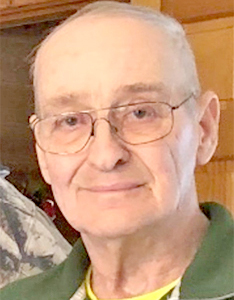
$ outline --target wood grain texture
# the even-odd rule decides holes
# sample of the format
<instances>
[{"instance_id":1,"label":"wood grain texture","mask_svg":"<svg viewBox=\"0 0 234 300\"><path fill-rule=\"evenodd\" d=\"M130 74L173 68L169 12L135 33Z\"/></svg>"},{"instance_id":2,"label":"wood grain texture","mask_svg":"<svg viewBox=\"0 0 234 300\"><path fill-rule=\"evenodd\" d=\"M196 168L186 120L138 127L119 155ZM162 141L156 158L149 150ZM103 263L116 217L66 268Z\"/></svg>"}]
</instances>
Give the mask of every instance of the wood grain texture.
<instances>
[{"instance_id":1,"label":"wood grain texture","mask_svg":"<svg viewBox=\"0 0 234 300\"><path fill-rule=\"evenodd\" d=\"M199 76L201 82L202 90L206 90L211 89L217 92L221 99L229 99L234 97L234 89L233 85L234 79L234 59L233 55L234 51L234 17L220 19L187 24L184 26L196 58Z\"/></svg>"},{"instance_id":2,"label":"wood grain texture","mask_svg":"<svg viewBox=\"0 0 234 300\"><path fill-rule=\"evenodd\" d=\"M19 2L14 2L10 8L0 10L0 28L5 28L39 22L51 20L57 20L65 18L74 13L83 6L89 3L94 2L94 0L15 0ZM130 0L117 0L120 2L130 2ZM16 3L20 4L17 7Z\"/></svg>"},{"instance_id":3,"label":"wood grain texture","mask_svg":"<svg viewBox=\"0 0 234 300\"><path fill-rule=\"evenodd\" d=\"M201 0L162 0L161 9L164 12L171 15L183 23L188 23L203 20L216 18L230 16L234 15L234 1L232 0Z\"/></svg>"},{"instance_id":4,"label":"wood grain texture","mask_svg":"<svg viewBox=\"0 0 234 300\"><path fill-rule=\"evenodd\" d=\"M10 0L0 0L0 9L5 9L10 6Z\"/></svg>"},{"instance_id":5,"label":"wood grain texture","mask_svg":"<svg viewBox=\"0 0 234 300\"><path fill-rule=\"evenodd\" d=\"M54 1L48 0L13 0L12 5L12 6L17 7L19 7L25 5L37 4L44 3L51 3Z\"/></svg>"},{"instance_id":6,"label":"wood grain texture","mask_svg":"<svg viewBox=\"0 0 234 300\"><path fill-rule=\"evenodd\" d=\"M234 159L230 159L232 160L216 161L211 162L204 166L197 169L196 174L196 179L198 195L200 202L209 201L214 201L220 203L229 209L234 216L234 201L233 203L234 195Z\"/></svg>"},{"instance_id":7,"label":"wood grain texture","mask_svg":"<svg viewBox=\"0 0 234 300\"><path fill-rule=\"evenodd\" d=\"M131 3L134 5L140 5L149 7L155 9L160 10L161 8L161 0L131 0Z\"/></svg>"}]
</instances>

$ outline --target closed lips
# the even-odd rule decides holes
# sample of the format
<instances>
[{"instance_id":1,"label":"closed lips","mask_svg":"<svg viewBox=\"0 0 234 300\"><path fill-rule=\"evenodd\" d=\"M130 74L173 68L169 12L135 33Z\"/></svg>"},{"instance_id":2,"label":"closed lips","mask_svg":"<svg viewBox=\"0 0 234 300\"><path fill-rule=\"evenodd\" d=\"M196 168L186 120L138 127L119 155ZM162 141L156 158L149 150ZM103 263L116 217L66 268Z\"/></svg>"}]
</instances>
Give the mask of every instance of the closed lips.
<instances>
[{"instance_id":1,"label":"closed lips","mask_svg":"<svg viewBox=\"0 0 234 300\"><path fill-rule=\"evenodd\" d=\"M100 185L88 187L81 188L82 190L86 190L92 192L115 192L135 189L140 187L144 185L145 184L131 183L117 183L113 184L105 185Z\"/></svg>"}]
</instances>

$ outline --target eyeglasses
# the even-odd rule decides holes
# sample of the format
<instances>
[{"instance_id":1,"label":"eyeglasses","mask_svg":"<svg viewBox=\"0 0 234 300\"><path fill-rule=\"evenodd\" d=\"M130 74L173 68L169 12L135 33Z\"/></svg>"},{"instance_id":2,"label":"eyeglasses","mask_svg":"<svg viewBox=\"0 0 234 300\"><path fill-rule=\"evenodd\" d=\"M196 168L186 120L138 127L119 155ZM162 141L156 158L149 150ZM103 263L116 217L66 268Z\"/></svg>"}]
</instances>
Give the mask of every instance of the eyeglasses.
<instances>
[{"instance_id":1,"label":"eyeglasses","mask_svg":"<svg viewBox=\"0 0 234 300\"><path fill-rule=\"evenodd\" d=\"M134 103L108 108L103 108L98 110L94 110L75 112L68 112L41 119L37 118L30 124L35 136L36 142L43 151L54 154L59 154L63 155L76 153L82 150L87 144L91 137L95 135L94 124L99 119L105 120L109 123L111 132L124 142L131 145L147 144L161 139L170 134L174 124L174 116L173 112L188 101L194 95L192 94L177 106L171 106L170 104L162 102L146 102ZM108 118L99 118L93 119L94 112L108 110Z\"/></svg>"}]
</instances>

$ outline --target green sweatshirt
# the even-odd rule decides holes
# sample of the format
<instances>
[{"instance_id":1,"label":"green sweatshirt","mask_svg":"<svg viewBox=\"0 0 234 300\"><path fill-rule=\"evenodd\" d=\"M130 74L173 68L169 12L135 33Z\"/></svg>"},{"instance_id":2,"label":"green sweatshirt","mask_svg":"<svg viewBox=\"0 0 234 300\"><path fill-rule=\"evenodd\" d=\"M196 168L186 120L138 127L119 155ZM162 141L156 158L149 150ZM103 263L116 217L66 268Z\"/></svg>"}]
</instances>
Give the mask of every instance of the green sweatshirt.
<instances>
[{"instance_id":1,"label":"green sweatshirt","mask_svg":"<svg viewBox=\"0 0 234 300\"><path fill-rule=\"evenodd\" d=\"M201 208L210 221L210 225L198 251L194 259L182 278L179 294L179 299L184 300L234 300L234 224L231 215L220 205L212 203L201 204ZM79 239L75 245L69 257L61 264L39 275L12 283L0 291L0 300L69 300L74 294L84 281L87 269L90 262L81 240Z\"/></svg>"}]
</instances>

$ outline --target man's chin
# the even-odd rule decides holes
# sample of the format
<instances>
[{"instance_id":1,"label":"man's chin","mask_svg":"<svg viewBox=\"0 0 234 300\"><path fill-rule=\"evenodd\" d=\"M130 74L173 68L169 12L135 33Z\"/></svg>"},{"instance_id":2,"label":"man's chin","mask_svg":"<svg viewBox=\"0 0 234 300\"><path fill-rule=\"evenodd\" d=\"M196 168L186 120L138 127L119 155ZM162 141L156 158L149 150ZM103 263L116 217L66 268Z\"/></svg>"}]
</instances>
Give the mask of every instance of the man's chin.
<instances>
[{"instance_id":1,"label":"man's chin","mask_svg":"<svg viewBox=\"0 0 234 300\"><path fill-rule=\"evenodd\" d=\"M150 231L156 226L153 224L153 220L149 221L149 219L144 222L140 219L128 217L124 218L118 215L118 218L114 218L111 220L100 220L92 223L88 223L84 224L77 229L82 235L86 235L94 238L103 239L120 239L126 237L133 236L137 236L141 232L145 232Z\"/></svg>"},{"instance_id":2,"label":"man's chin","mask_svg":"<svg viewBox=\"0 0 234 300\"><path fill-rule=\"evenodd\" d=\"M133 224L115 223L112 222L110 225L110 223L106 223L100 224L96 223L95 225L91 225L87 224L86 226L79 226L79 229L74 228L79 231L82 237L84 235L91 237L101 239L118 239L123 238L130 235L135 235L133 234L140 230L140 226L135 225L135 227Z\"/></svg>"}]
</instances>

